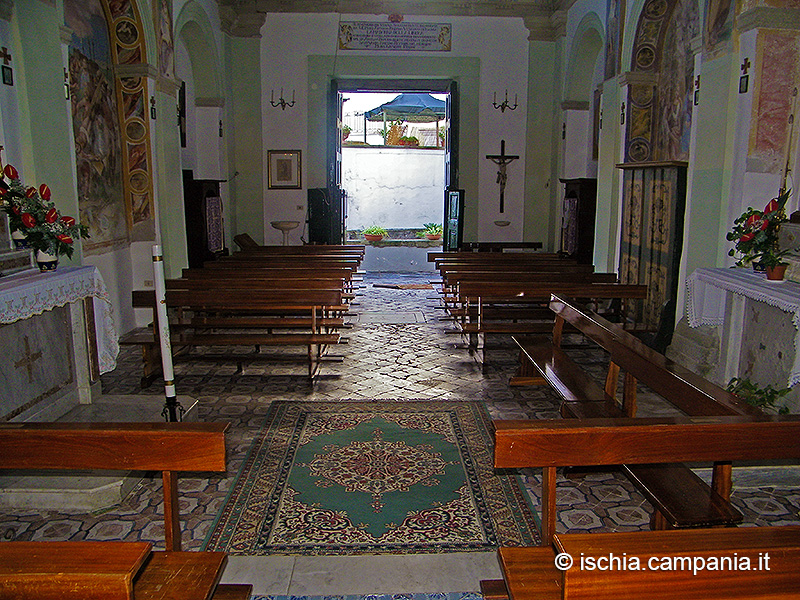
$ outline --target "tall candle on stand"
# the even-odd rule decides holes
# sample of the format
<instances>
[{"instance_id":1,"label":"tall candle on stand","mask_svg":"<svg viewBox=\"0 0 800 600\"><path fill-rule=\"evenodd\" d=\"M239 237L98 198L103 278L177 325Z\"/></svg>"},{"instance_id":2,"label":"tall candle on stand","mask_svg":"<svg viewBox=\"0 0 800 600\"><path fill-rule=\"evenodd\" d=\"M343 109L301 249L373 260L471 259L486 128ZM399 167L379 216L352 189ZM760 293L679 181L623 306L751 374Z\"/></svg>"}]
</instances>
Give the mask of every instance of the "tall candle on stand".
<instances>
[{"instance_id":1,"label":"tall candle on stand","mask_svg":"<svg viewBox=\"0 0 800 600\"><path fill-rule=\"evenodd\" d=\"M184 410L182 406L177 402L173 368L169 322L166 308L165 285L165 279L162 252L159 245L154 245L152 249L154 273L155 301L157 324L159 335L166 400L162 415L168 421L173 422L181 420Z\"/></svg>"}]
</instances>

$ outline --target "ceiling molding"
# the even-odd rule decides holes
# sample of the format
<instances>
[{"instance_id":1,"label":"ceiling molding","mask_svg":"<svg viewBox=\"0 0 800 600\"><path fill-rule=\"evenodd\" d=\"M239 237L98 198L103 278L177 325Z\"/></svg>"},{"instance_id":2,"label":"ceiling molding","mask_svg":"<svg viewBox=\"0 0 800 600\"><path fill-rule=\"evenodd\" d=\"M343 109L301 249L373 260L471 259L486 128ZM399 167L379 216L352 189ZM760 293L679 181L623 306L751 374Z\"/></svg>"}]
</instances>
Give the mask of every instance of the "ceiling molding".
<instances>
[{"instance_id":1,"label":"ceiling molding","mask_svg":"<svg viewBox=\"0 0 800 600\"><path fill-rule=\"evenodd\" d=\"M243 37L260 37L260 29L264 22L267 13L325 13L386 15L393 14L438 17L455 16L541 18L549 20L556 11L567 9L575 0L217 0L224 32ZM534 29L543 33L543 29L537 24Z\"/></svg>"}]
</instances>

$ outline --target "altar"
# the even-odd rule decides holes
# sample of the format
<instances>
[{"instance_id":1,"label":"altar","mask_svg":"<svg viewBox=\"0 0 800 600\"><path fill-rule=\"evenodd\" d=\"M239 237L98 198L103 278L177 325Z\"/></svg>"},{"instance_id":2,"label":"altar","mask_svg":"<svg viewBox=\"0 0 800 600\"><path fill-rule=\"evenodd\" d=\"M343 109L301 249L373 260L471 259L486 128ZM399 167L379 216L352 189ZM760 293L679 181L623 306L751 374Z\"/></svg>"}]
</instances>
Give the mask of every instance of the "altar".
<instances>
[{"instance_id":1,"label":"altar","mask_svg":"<svg viewBox=\"0 0 800 600\"><path fill-rule=\"evenodd\" d=\"M695 270L687 279L687 321L690 328L711 327L718 344L716 360L709 362L709 372L702 374L724 386L733 377L747 378L762 387L770 385L776 388L795 387L800 380L800 284L789 280L777 282L767 280L764 274L741 268L704 268ZM796 389L788 397L786 404L793 413L800 411L800 403Z\"/></svg>"},{"instance_id":2,"label":"altar","mask_svg":"<svg viewBox=\"0 0 800 600\"><path fill-rule=\"evenodd\" d=\"M100 374L114 370L119 349L110 298L99 271L93 266L64 267L55 272L26 271L0 278L0 339L5 356L0 362L0 375L4 388L0 403L0 421L56 420L79 404L92 403L92 387L99 382Z\"/></svg>"}]
</instances>

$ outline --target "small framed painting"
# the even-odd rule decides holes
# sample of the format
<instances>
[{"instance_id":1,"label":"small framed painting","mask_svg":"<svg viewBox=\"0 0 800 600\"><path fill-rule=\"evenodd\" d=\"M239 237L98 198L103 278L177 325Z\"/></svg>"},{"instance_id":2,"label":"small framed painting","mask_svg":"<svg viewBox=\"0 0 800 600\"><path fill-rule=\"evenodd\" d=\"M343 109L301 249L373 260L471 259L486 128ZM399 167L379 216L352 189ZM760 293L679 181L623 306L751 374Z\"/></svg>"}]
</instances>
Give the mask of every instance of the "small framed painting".
<instances>
[{"instance_id":1,"label":"small framed painting","mask_svg":"<svg viewBox=\"0 0 800 600\"><path fill-rule=\"evenodd\" d=\"M268 150L268 189L299 189L301 186L301 150Z\"/></svg>"}]
</instances>

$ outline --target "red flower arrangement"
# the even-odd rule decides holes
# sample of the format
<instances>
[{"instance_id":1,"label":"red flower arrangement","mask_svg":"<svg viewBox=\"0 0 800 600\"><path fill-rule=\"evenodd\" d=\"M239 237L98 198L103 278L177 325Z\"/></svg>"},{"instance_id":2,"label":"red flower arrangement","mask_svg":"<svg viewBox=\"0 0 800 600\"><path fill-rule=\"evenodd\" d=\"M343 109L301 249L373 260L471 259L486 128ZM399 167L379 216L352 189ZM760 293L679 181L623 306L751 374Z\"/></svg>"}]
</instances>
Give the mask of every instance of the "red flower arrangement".
<instances>
[{"instance_id":1,"label":"red flower arrangement","mask_svg":"<svg viewBox=\"0 0 800 600\"><path fill-rule=\"evenodd\" d=\"M778 250L778 239L780 224L787 221L784 208L792 191L787 191L770 201L762 211L757 210L750 207L734 221L734 227L726 236L727 241L734 241L734 248L729 251L729 256L738 257L736 265L740 266L749 262L760 263L764 266L774 267L782 263L782 257L794 249Z\"/></svg>"},{"instance_id":2,"label":"red flower arrangement","mask_svg":"<svg viewBox=\"0 0 800 600\"><path fill-rule=\"evenodd\" d=\"M25 187L19 179L18 171L11 165L5 165L0 176L0 205L9 217L10 232L21 231L32 248L56 256L65 255L71 259L74 251L74 240L80 238L89 238L88 228L76 222L73 217L61 215L51 200L51 191L46 184L39 185L38 191L35 187Z\"/></svg>"}]
</instances>

